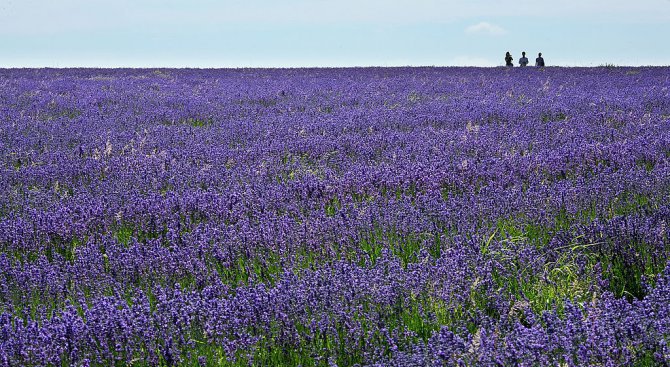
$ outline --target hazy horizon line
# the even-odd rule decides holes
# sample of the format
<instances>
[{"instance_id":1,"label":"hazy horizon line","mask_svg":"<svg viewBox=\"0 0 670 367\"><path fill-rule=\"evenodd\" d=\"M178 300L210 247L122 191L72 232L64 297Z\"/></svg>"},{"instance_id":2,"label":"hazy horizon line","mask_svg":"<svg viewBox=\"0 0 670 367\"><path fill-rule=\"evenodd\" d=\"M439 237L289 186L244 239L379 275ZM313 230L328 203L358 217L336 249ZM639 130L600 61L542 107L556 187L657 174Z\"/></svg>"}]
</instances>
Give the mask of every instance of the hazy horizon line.
<instances>
[{"instance_id":1,"label":"hazy horizon line","mask_svg":"<svg viewBox=\"0 0 670 367\"><path fill-rule=\"evenodd\" d=\"M39 69L133 69L137 70L144 69L189 69L206 70L229 69L344 69L367 68L472 68L493 69L497 68L504 69L510 68L514 69L521 68L598 68L606 67L629 68L657 68L670 67L670 64L648 64L632 65L608 63L594 65L566 65L556 64L543 67L531 66L521 67L516 65L512 67L501 65L420 65L416 64L398 65L320 65L272 66L173 66L158 65L148 66L61 66L6 66L0 65L0 70Z\"/></svg>"}]
</instances>

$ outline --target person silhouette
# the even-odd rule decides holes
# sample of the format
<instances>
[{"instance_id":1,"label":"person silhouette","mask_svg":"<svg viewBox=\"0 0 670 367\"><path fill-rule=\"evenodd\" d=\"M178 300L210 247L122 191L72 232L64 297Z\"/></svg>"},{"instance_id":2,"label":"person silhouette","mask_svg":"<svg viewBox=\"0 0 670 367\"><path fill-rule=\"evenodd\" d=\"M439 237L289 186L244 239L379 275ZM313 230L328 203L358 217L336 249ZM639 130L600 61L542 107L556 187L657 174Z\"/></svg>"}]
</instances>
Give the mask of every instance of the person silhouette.
<instances>
[{"instance_id":1,"label":"person silhouette","mask_svg":"<svg viewBox=\"0 0 670 367\"><path fill-rule=\"evenodd\" d=\"M543 67L545 66L545 62L542 56L542 53L539 53L537 59L536 57L536 62L535 66L538 67Z\"/></svg>"},{"instance_id":2,"label":"person silhouette","mask_svg":"<svg viewBox=\"0 0 670 367\"><path fill-rule=\"evenodd\" d=\"M513 58L510 53L511 52L506 52L505 58L505 62L507 67L513 67Z\"/></svg>"},{"instance_id":3,"label":"person silhouette","mask_svg":"<svg viewBox=\"0 0 670 367\"><path fill-rule=\"evenodd\" d=\"M522 52L522 56L519 60L519 63L521 67L523 67L527 66L529 62L527 57L526 56L526 51Z\"/></svg>"}]
</instances>

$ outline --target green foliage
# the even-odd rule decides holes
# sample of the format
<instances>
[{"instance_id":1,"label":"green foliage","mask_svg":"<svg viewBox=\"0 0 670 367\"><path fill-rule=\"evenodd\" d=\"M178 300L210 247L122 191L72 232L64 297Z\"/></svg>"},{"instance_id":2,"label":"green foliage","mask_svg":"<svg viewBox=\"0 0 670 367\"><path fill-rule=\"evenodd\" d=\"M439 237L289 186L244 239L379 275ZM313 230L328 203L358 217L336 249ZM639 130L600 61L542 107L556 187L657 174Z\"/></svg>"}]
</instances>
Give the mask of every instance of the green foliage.
<instances>
[{"instance_id":1,"label":"green foliage","mask_svg":"<svg viewBox=\"0 0 670 367\"><path fill-rule=\"evenodd\" d=\"M548 112L544 112L541 116L541 121L545 123L552 122L562 121L567 120L568 116L564 113L563 112L547 111Z\"/></svg>"},{"instance_id":2,"label":"green foliage","mask_svg":"<svg viewBox=\"0 0 670 367\"><path fill-rule=\"evenodd\" d=\"M78 109L68 107L64 108L60 108L59 106L54 105L50 105L50 108L45 112L40 114L39 118L43 121L51 121L55 119L63 118L68 119L74 119L82 115L82 111Z\"/></svg>"},{"instance_id":3,"label":"green foliage","mask_svg":"<svg viewBox=\"0 0 670 367\"><path fill-rule=\"evenodd\" d=\"M340 201L338 197L333 197L325 204L324 209L326 215L330 217L334 217L337 212L337 211L341 209L341 205Z\"/></svg>"},{"instance_id":4,"label":"green foliage","mask_svg":"<svg viewBox=\"0 0 670 367\"><path fill-rule=\"evenodd\" d=\"M656 161L652 159L645 157L641 157L643 158L637 158L635 162L637 166L642 168L649 172L653 170L656 164Z\"/></svg>"},{"instance_id":5,"label":"green foliage","mask_svg":"<svg viewBox=\"0 0 670 367\"><path fill-rule=\"evenodd\" d=\"M214 124L214 119L207 117L189 117L178 120L159 120L158 122L163 125L169 126L178 125L184 125L199 128L206 127Z\"/></svg>"},{"instance_id":6,"label":"green foliage","mask_svg":"<svg viewBox=\"0 0 670 367\"><path fill-rule=\"evenodd\" d=\"M195 118L188 118L182 123L195 127L202 127L210 125L213 123L213 119Z\"/></svg>"},{"instance_id":7,"label":"green foliage","mask_svg":"<svg viewBox=\"0 0 670 367\"><path fill-rule=\"evenodd\" d=\"M134 233L134 227L130 225L122 225L114 231L113 234L117 241L125 246L128 246L131 240Z\"/></svg>"}]
</instances>

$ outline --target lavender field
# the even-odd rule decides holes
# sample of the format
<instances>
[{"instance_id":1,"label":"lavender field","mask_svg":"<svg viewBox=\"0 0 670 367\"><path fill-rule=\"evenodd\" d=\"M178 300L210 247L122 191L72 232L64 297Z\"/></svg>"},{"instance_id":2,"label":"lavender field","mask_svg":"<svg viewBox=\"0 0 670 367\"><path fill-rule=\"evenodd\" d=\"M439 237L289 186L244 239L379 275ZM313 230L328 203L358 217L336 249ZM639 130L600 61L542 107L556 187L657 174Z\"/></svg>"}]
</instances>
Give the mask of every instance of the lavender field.
<instances>
[{"instance_id":1,"label":"lavender field","mask_svg":"<svg viewBox=\"0 0 670 367\"><path fill-rule=\"evenodd\" d=\"M670 357L670 68L405 68L237 70L139 69L0 69L0 367L17 366L668 366Z\"/></svg>"}]
</instances>

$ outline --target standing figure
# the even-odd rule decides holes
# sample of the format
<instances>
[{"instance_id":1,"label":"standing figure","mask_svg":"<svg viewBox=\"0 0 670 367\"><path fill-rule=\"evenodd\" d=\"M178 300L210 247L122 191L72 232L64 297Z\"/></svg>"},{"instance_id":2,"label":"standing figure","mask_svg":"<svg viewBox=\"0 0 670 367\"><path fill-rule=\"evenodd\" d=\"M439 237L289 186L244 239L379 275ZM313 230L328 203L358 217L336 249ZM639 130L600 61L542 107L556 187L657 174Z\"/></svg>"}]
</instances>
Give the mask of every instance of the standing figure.
<instances>
[{"instance_id":1,"label":"standing figure","mask_svg":"<svg viewBox=\"0 0 670 367\"><path fill-rule=\"evenodd\" d=\"M535 66L538 67L543 67L545 66L545 62L542 56L542 53L539 53L537 59L536 57L536 62Z\"/></svg>"},{"instance_id":2,"label":"standing figure","mask_svg":"<svg viewBox=\"0 0 670 367\"><path fill-rule=\"evenodd\" d=\"M527 57L526 56L526 52L522 52L522 56L519 60L519 63L521 67L524 67L528 65L529 61Z\"/></svg>"},{"instance_id":3,"label":"standing figure","mask_svg":"<svg viewBox=\"0 0 670 367\"><path fill-rule=\"evenodd\" d=\"M513 67L513 58L510 53L511 52L506 52L505 61L507 67Z\"/></svg>"}]
</instances>

